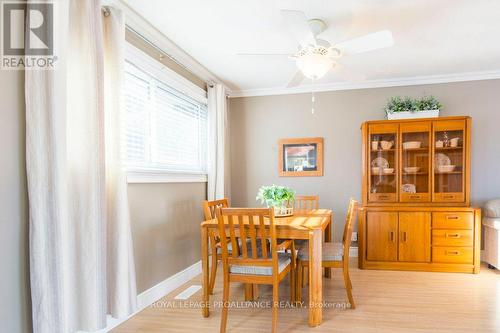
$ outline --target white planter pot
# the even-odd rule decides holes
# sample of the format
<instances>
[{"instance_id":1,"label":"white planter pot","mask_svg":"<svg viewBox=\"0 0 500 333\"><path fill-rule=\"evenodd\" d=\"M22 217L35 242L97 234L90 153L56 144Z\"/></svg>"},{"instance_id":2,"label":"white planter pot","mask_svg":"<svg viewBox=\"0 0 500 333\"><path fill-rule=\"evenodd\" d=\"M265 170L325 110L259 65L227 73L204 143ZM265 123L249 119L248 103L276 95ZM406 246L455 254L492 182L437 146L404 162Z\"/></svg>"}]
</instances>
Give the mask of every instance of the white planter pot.
<instances>
[{"instance_id":1,"label":"white planter pot","mask_svg":"<svg viewBox=\"0 0 500 333\"><path fill-rule=\"evenodd\" d=\"M425 118L432 118L439 117L439 110L426 110L425 111L421 111L411 112L409 111L403 112L387 113L387 117L389 120L404 119Z\"/></svg>"},{"instance_id":2,"label":"white planter pot","mask_svg":"<svg viewBox=\"0 0 500 333\"><path fill-rule=\"evenodd\" d=\"M275 217L280 217L289 216L293 215L294 210L293 207L279 206L281 207L274 207L274 213Z\"/></svg>"}]
</instances>

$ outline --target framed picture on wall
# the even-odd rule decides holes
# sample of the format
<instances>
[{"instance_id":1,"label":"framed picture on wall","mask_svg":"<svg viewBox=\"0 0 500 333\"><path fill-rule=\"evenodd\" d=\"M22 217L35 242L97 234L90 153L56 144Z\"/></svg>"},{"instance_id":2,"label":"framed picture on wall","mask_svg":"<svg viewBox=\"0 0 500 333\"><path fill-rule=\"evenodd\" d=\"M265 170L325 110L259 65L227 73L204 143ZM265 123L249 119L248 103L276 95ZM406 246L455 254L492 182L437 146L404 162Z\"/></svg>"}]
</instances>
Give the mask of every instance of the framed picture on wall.
<instances>
[{"instance_id":1,"label":"framed picture on wall","mask_svg":"<svg viewBox=\"0 0 500 333\"><path fill-rule=\"evenodd\" d=\"M283 139L279 140L279 149L278 168L279 176L294 176L298 177L317 176L323 176L323 138L319 137L315 138L299 138Z\"/></svg>"}]
</instances>

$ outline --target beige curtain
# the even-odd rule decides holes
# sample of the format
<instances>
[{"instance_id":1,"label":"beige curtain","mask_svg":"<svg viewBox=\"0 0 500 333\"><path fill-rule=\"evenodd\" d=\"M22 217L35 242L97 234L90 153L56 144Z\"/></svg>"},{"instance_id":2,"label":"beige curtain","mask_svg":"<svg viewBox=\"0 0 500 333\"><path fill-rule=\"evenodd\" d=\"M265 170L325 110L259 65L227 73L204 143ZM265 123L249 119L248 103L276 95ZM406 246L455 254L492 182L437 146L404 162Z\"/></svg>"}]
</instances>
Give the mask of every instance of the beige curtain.
<instances>
[{"instance_id":1,"label":"beige curtain","mask_svg":"<svg viewBox=\"0 0 500 333\"><path fill-rule=\"evenodd\" d=\"M84 331L94 331L106 327L107 314L122 318L133 312L136 306L135 274L125 178L120 161L120 99L124 36L123 14L111 8L108 16L102 16L100 2L96 0L59 1L54 17L56 54L59 60L55 71L26 71L26 145L30 224L30 267L34 332L50 333Z\"/></svg>"},{"instance_id":2,"label":"beige curtain","mask_svg":"<svg viewBox=\"0 0 500 333\"><path fill-rule=\"evenodd\" d=\"M226 197L230 197L230 180L229 157L229 138L226 88L221 84L209 85L208 92L209 139L208 162L208 179L207 194L208 200L220 199Z\"/></svg>"},{"instance_id":3,"label":"beige curtain","mask_svg":"<svg viewBox=\"0 0 500 333\"><path fill-rule=\"evenodd\" d=\"M117 318L125 317L134 312L136 308L136 291L135 268L132 243L125 168L122 162L121 142L122 126L122 86L124 69L125 23L122 12L112 7L108 7L107 11L103 12L104 50L105 131L106 163L107 232L107 268L112 274L107 274L108 302L108 313Z\"/></svg>"}]
</instances>

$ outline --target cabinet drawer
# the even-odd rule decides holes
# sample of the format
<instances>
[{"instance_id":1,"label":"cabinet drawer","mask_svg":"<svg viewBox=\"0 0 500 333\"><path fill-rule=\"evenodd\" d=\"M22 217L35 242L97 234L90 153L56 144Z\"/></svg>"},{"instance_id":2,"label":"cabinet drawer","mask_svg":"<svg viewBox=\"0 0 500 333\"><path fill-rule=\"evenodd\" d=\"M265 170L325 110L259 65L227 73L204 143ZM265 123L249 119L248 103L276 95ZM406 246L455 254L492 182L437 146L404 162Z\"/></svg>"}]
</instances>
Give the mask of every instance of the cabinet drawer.
<instances>
[{"instance_id":1,"label":"cabinet drawer","mask_svg":"<svg viewBox=\"0 0 500 333\"><path fill-rule=\"evenodd\" d=\"M472 212L434 212L432 218L432 227L435 229L473 229L474 219Z\"/></svg>"},{"instance_id":2,"label":"cabinet drawer","mask_svg":"<svg viewBox=\"0 0 500 333\"><path fill-rule=\"evenodd\" d=\"M397 201L396 194L394 193L370 193L369 196L369 201L372 202L395 202Z\"/></svg>"},{"instance_id":3,"label":"cabinet drawer","mask_svg":"<svg viewBox=\"0 0 500 333\"><path fill-rule=\"evenodd\" d=\"M452 246L473 247L473 230L458 230L442 229L432 230L432 246Z\"/></svg>"},{"instance_id":4,"label":"cabinet drawer","mask_svg":"<svg viewBox=\"0 0 500 333\"><path fill-rule=\"evenodd\" d=\"M403 202L430 202L430 197L429 193L400 193L400 201Z\"/></svg>"},{"instance_id":5,"label":"cabinet drawer","mask_svg":"<svg viewBox=\"0 0 500 333\"><path fill-rule=\"evenodd\" d=\"M473 264L473 247L432 247L432 262L441 263L454 263Z\"/></svg>"},{"instance_id":6,"label":"cabinet drawer","mask_svg":"<svg viewBox=\"0 0 500 333\"><path fill-rule=\"evenodd\" d=\"M434 193L434 197L433 201L436 202L454 202L458 203L463 202L465 201L465 197L463 192L459 192L457 193Z\"/></svg>"}]
</instances>

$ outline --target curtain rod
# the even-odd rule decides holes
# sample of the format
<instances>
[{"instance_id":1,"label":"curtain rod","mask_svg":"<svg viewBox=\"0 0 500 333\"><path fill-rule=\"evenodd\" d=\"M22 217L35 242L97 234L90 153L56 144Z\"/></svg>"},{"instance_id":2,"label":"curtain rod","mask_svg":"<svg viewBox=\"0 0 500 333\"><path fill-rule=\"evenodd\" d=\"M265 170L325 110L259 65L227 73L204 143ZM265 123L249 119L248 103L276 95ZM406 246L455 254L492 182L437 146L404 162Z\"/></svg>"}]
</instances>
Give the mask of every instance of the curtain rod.
<instances>
[{"instance_id":1,"label":"curtain rod","mask_svg":"<svg viewBox=\"0 0 500 333\"><path fill-rule=\"evenodd\" d=\"M200 79L198 75L190 70L190 69L166 52L156 45L143 35L129 25L126 24L126 29L127 29L138 37L145 42L150 46L160 53L160 58L163 57L167 57L172 61L196 77ZM203 81L208 85L209 85L209 83L201 79Z\"/></svg>"},{"instance_id":2,"label":"curtain rod","mask_svg":"<svg viewBox=\"0 0 500 333\"><path fill-rule=\"evenodd\" d=\"M107 17L110 15L110 11L109 6L102 6L101 11L102 11L104 16Z\"/></svg>"}]
</instances>

